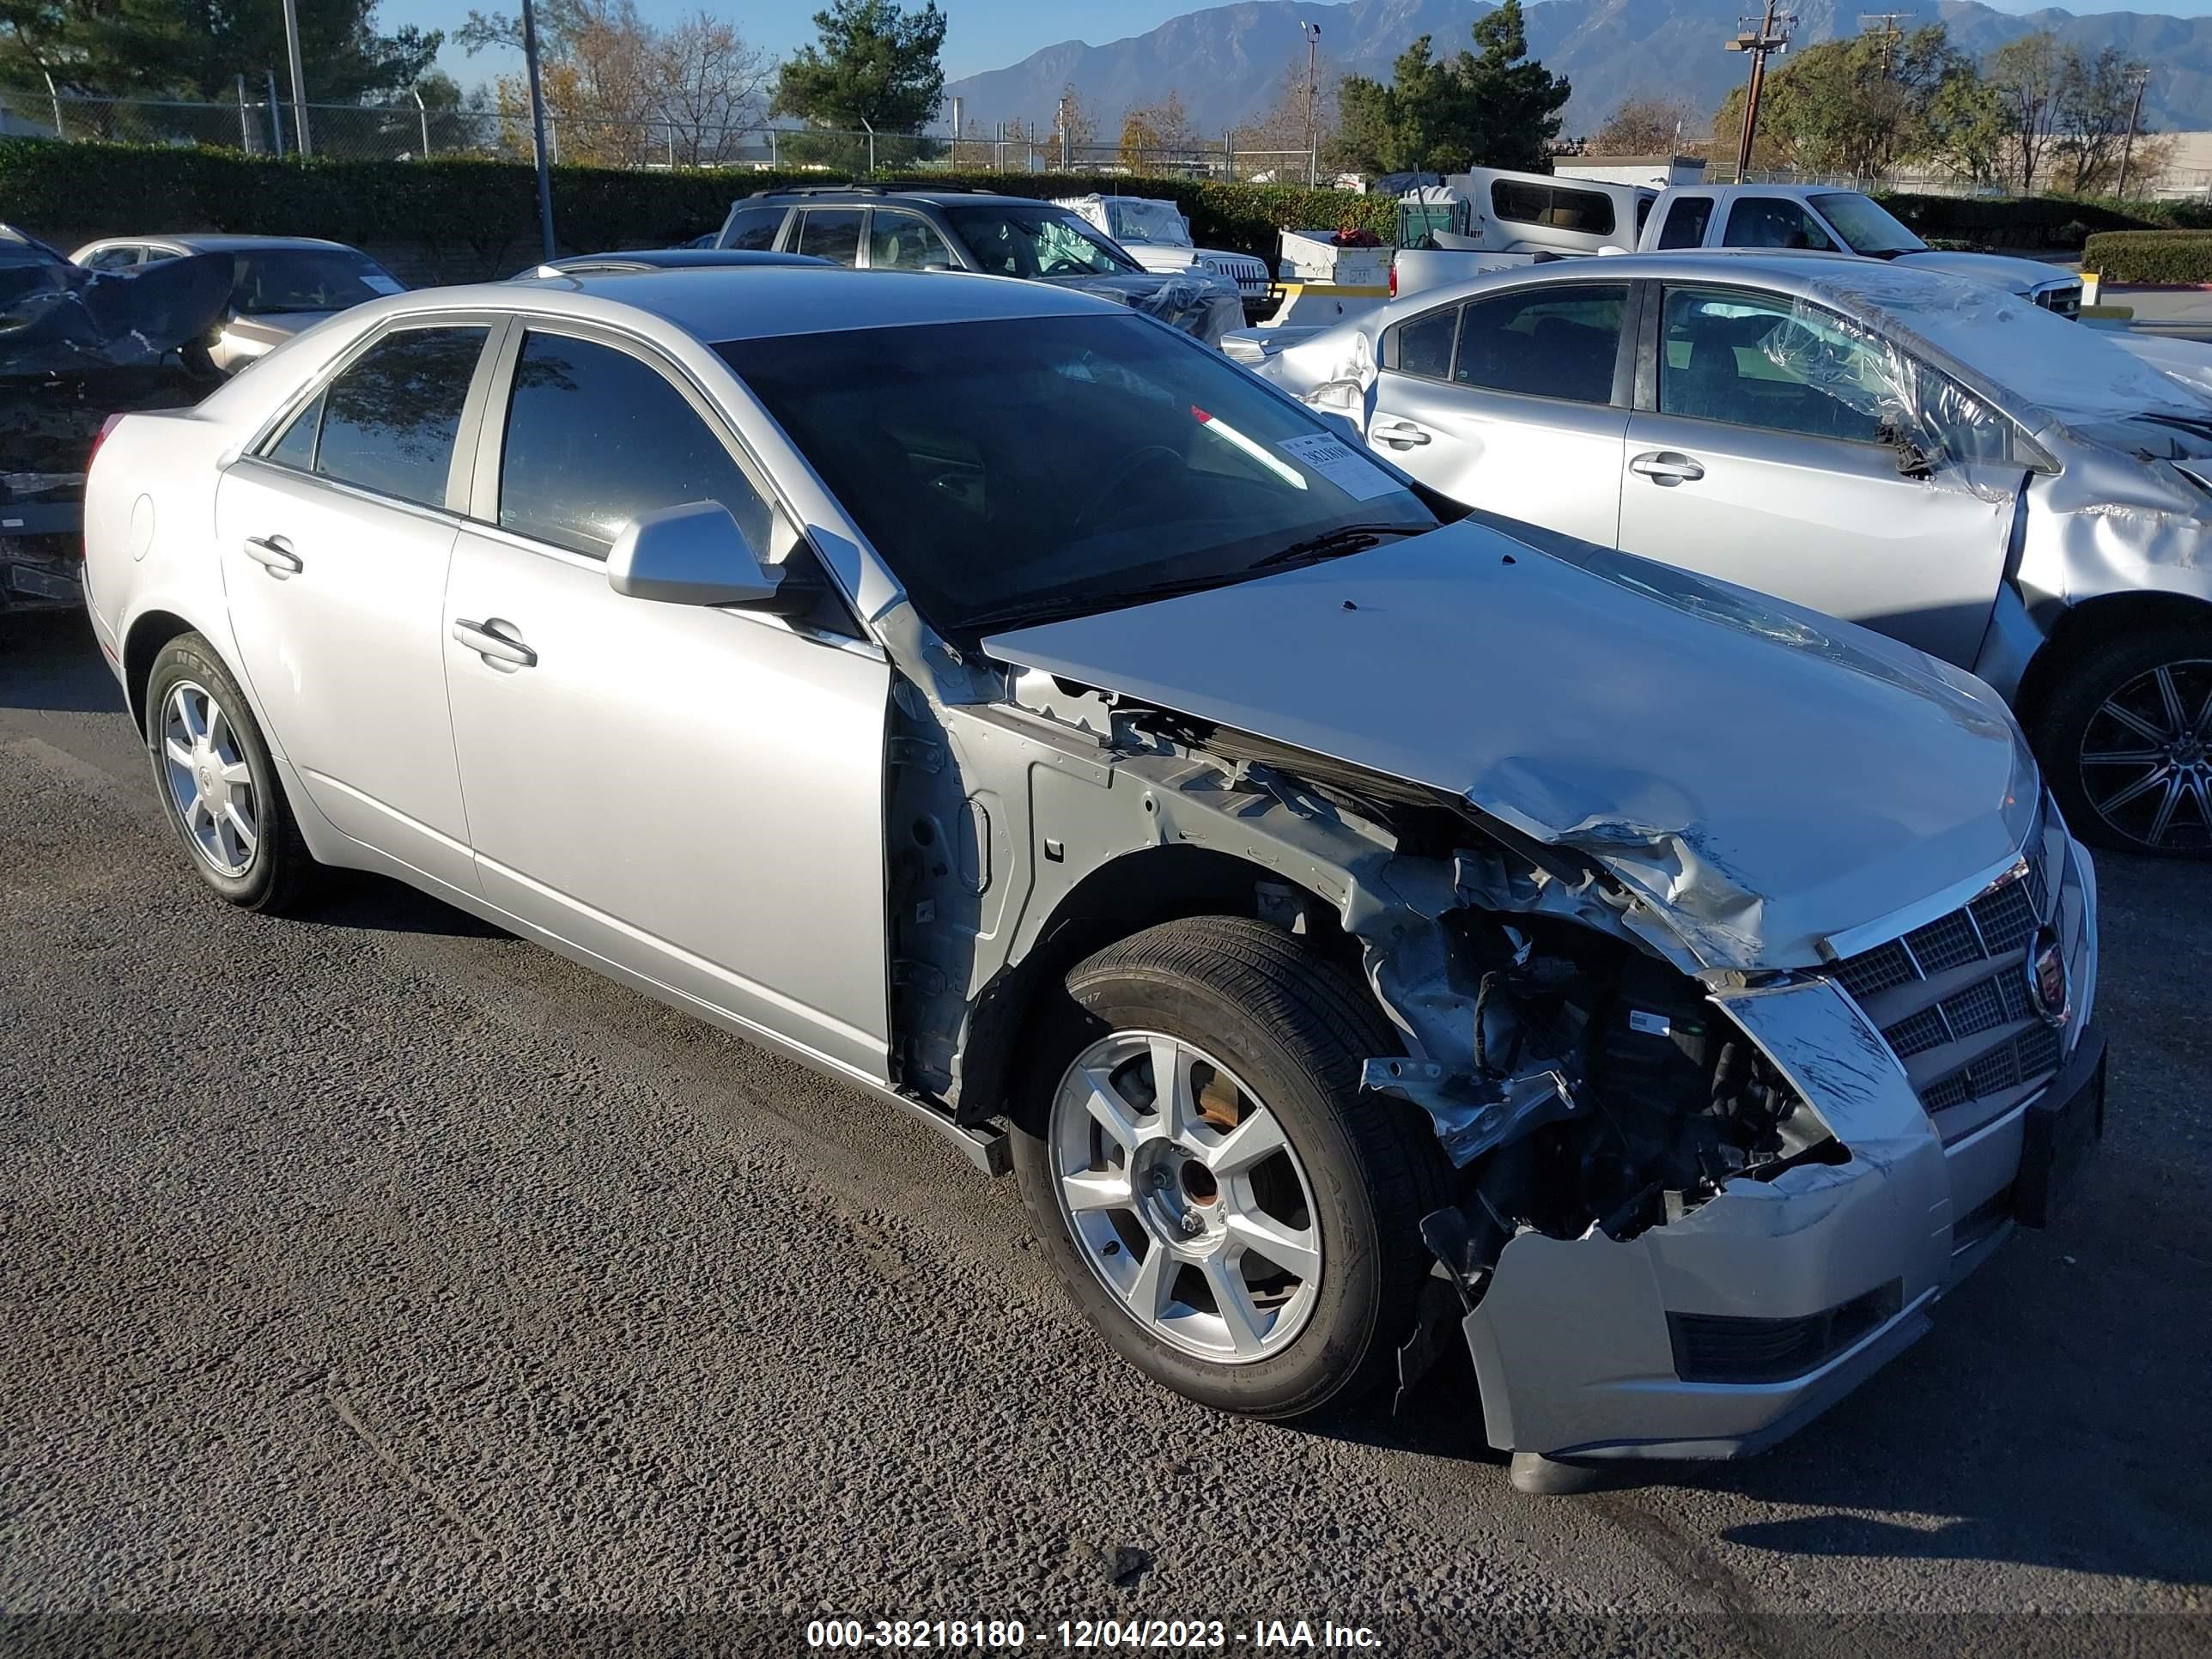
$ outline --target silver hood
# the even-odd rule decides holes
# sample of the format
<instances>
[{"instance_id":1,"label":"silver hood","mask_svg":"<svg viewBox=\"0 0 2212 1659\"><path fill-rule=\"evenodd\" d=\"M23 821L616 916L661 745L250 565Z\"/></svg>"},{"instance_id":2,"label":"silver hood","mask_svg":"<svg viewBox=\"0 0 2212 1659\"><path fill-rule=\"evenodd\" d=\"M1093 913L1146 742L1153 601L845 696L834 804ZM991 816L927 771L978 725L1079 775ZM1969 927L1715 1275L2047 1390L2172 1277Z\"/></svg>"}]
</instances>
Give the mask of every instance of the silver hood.
<instances>
[{"instance_id":1,"label":"silver hood","mask_svg":"<svg viewBox=\"0 0 2212 1659\"><path fill-rule=\"evenodd\" d=\"M1868 631L1649 562L1483 516L1364 553L1237 585L998 635L985 641L993 656L1449 793L1536 841L1585 854L1647 902L1704 967L1778 969L1817 965L1824 938L1886 919L1996 866L2023 843L2040 793L2035 767L2000 700L1978 682Z\"/></svg>"},{"instance_id":2,"label":"silver hood","mask_svg":"<svg viewBox=\"0 0 2212 1659\"><path fill-rule=\"evenodd\" d=\"M2025 297L2040 288L2055 284L2079 284L2080 278L2066 267L2024 257L1932 249L1899 254L1893 262L1917 269L1939 270L2007 289Z\"/></svg>"}]
</instances>

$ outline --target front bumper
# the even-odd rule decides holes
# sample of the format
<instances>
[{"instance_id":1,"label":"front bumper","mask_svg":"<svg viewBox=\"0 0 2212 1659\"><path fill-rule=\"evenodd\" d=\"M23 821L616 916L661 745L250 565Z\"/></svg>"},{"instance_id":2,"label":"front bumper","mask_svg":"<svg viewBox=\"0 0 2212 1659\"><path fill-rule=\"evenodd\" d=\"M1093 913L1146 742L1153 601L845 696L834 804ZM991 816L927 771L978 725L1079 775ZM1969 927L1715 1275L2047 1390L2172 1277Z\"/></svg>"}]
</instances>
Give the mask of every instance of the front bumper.
<instances>
[{"instance_id":1,"label":"front bumper","mask_svg":"<svg viewBox=\"0 0 2212 1659\"><path fill-rule=\"evenodd\" d=\"M1786 1437L1848 1394L1928 1329L1932 1306L2021 1221L2039 1224L2102 1131L2104 1042L2093 1026L2082 1029L2064 1066L2042 1094L1960 1144L1948 1148L1887 1047L1840 990L1818 980L1727 994L1722 1005L1820 1111L1850 1152L1846 1163L1800 1165L1770 1182L1736 1181L1690 1214L1622 1242L1593 1232L1571 1240L1525 1231L1506 1244L1486 1294L1462 1322L1493 1446L1564 1458L1718 1458L1752 1455Z\"/></svg>"}]
</instances>

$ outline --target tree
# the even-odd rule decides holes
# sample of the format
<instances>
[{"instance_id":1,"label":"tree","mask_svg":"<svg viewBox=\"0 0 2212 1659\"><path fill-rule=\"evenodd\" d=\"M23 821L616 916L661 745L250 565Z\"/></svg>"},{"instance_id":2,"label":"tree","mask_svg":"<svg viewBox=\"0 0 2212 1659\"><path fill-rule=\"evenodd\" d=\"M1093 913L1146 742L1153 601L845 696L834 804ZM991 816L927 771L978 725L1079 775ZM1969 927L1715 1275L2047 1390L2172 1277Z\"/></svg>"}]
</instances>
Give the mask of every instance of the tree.
<instances>
[{"instance_id":1,"label":"tree","mask_svg":"<svg viewBox=\"0 0 2212 1659\"><path fill-rule=\"evenodd\" d=\"M1065 154L1073 161L1082 159L1079 153L1097 142L1096 119L1081 99L1073 82L1066 84L1055 107L1049 140L1056 154Z\"/></svg>"},{"instance_id":2,"label":"tree","mask_svg":"<svg viewBox=\"0 0 2212 1659\"><path fill-rule=\"evenodd\" d=\"M282 9L275 4L233 5L210 0L0 0L0 85L43 87L47 75L64 89L100 94L225 99L232 96L239 71L286 61L286 43ZM441 32L404 26L386 35L376 30L376 0L298 0L297 13L310 101L342 104L401 94L428 70L444 40Z\"/></svg>"},{"instance_id":3,"label":"tree","mask_svg":"<svg viewBox=\"0 0 2212 1659\"><path fill-rule=\"evenodd\" d=\"M2039 32L2009 41L1991 55L1984 76L2003 106L2017 179L2023 190L2033 190L2038 173L2045 164L2057 126L2067 59L2053 33Z\"/></svg>"},{"instance_id":4,"label":"tree","mask_svg":"<svg viewBox=\"0 0 2212 1659\"><path fill-rule=\"evenodd\" d=\"M648 60L661 88L659 114L677 161L689 166L723 159L733 151L738 140L757 127L773 70L765 56L748 45L732 25L702 9L654 36Z\"/></svg>"},{"instance_id":5,"label":"tree","mask_svg":"<svg viewBox=\"0 0 2212 1659\"><path fill-rule=\"evenodd\" d=\"M2066 169L2066 190L2080 195L2110 184L2117 178L2122 145L2133 108L2135 74L2146 71L2146 66L2124 60L2117 49L2108 46L2089 59L2071 46L2066 49L2060 76L2053 151Z\"/></svg>"},{"instance_id":6,"label":"tree","mask_svg":"<svg viewBox=\"0 0 2212 1659\"><path fill-rule=\"evenodd\" d=\"M832 0L829 9L813 15L818 43L800 47L781 68L770 106L771 114L793 115L817 126L842 131L915 134L939 114L945 79L939 58L947 24L934 0L910 11L893 0Z\"/></svg>"},{"instance_id":7,"label":"tree","mask_svg":"<svg viewBox=\"0 0 2212 1659\"><path fill-rule=\"evenodd\" d=\"M1472 164L1528 168L1543 167L1571 88L1528 58L1521 0L1504 0L1474 24L1471 35L1480 52L1463 50L1447 60L1434 58L1431 36L1419 37L1395 61L1389 83L1348 75L1338 85L1340 129L1330 149L1331 163L1372 173L1411 170L1456 171Z\"/></svg>"},{"instance_id":8,"label":"tree","mask_svg":"<svg viewBox=\"0 0 2212 1659\"><path fill-rule=\"evenodd\" d=\"M1140 171L1149 157L1154 163L1176 152L1188 152L1202 148L1203 141L1194 127L1177 90L1172 89L1152 105L1133 107L1126 113L1120 139L1120 159L1122 165Z\"/></svg>"},{"instance_id":9,"label":"tree","mask_svg":"<svg viewBox=\"0 0 2212 1659\"><path fill-rule=\"evenodd\" d=\"M1630 97L1616 108L1590 142L1593 152L1606 155L1634 156L1673 154L1686 137L1696 137L1700 125L1688 106L1677 100L1648 96Z\"/></svg>"},{"instance_id":10,"label":"tree","mask_svg":"<svg viewBox=\"0 0 2212 1659\"><path fill-rule=\"evenodd\" d=\"M1231 134L1231 149L1240 152L1304 155L1309 145L1309 64L1303 52L1286 61L1273 98L1260 114L1235 128ZM1324 61L1316 64L1311 86L1311 133L1317 149L1328 150L1338 125L1336 77Z\"/></svg>"},{"instance_id":11,"label":"tree","mask_svg":"<svg viewBox=\"0 0 2212 1659\"><path fill-rule=\"evenodd\" d=\"M1945 159L1954 152L1990 156L2002 121L1973 63L1950 46L1945 30L1938 24L1907 34L1869 33L1810 46L1769 76L1762 96L1759 128L1754 138L1753 165L1844 172L1865 179L1886 178L1904 162ZM1715 143L1732 149L1741 128L1743 95L1740 88L1724 102L1714 122Z\"/></svg>"}]
</instances>

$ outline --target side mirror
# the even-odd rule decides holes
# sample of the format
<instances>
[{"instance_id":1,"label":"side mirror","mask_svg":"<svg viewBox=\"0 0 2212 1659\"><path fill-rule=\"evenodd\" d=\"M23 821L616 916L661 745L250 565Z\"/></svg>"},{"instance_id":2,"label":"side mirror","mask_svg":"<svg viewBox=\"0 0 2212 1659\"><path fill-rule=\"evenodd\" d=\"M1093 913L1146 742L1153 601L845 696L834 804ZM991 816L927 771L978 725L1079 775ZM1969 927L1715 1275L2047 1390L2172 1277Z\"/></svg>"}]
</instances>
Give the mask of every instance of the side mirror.
<instances>
[{"instance_id":1,"label":"side mirror","mask_svg":"<svg viewBox=\"0 0 2212 1659\"><path fill-rule=\"evenodd\" d=\"M783 570L763 564L730 512L719 502L700 501L659 509L639 515L624 527L608 556L606 577L614 592L635 599L692 605L762 605L775 601L782 586Z\"/></svg>"}]
</instances>

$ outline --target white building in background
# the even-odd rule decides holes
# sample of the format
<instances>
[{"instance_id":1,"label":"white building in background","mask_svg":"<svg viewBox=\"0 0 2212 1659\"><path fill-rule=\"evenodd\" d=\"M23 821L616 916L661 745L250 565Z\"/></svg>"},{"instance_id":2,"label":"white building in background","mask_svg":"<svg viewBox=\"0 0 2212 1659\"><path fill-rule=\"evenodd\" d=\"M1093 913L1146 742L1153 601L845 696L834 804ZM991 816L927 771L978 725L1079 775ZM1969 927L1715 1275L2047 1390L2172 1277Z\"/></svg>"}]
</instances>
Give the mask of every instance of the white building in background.
<instances>
[{"instance_id":1,"label":"white building in background","mask_svg":"<svg viewBox=\"0 0 2212 1659\"><path fill-rule=\"evenodd\" d=\"M1674 155L1648 156L1619 156L1559 154L1553 158L1553 176L1581 179L1596 182L1666 187L1704 183L1707 163L1704 158Z\"/></svg>"}]
</instances>

